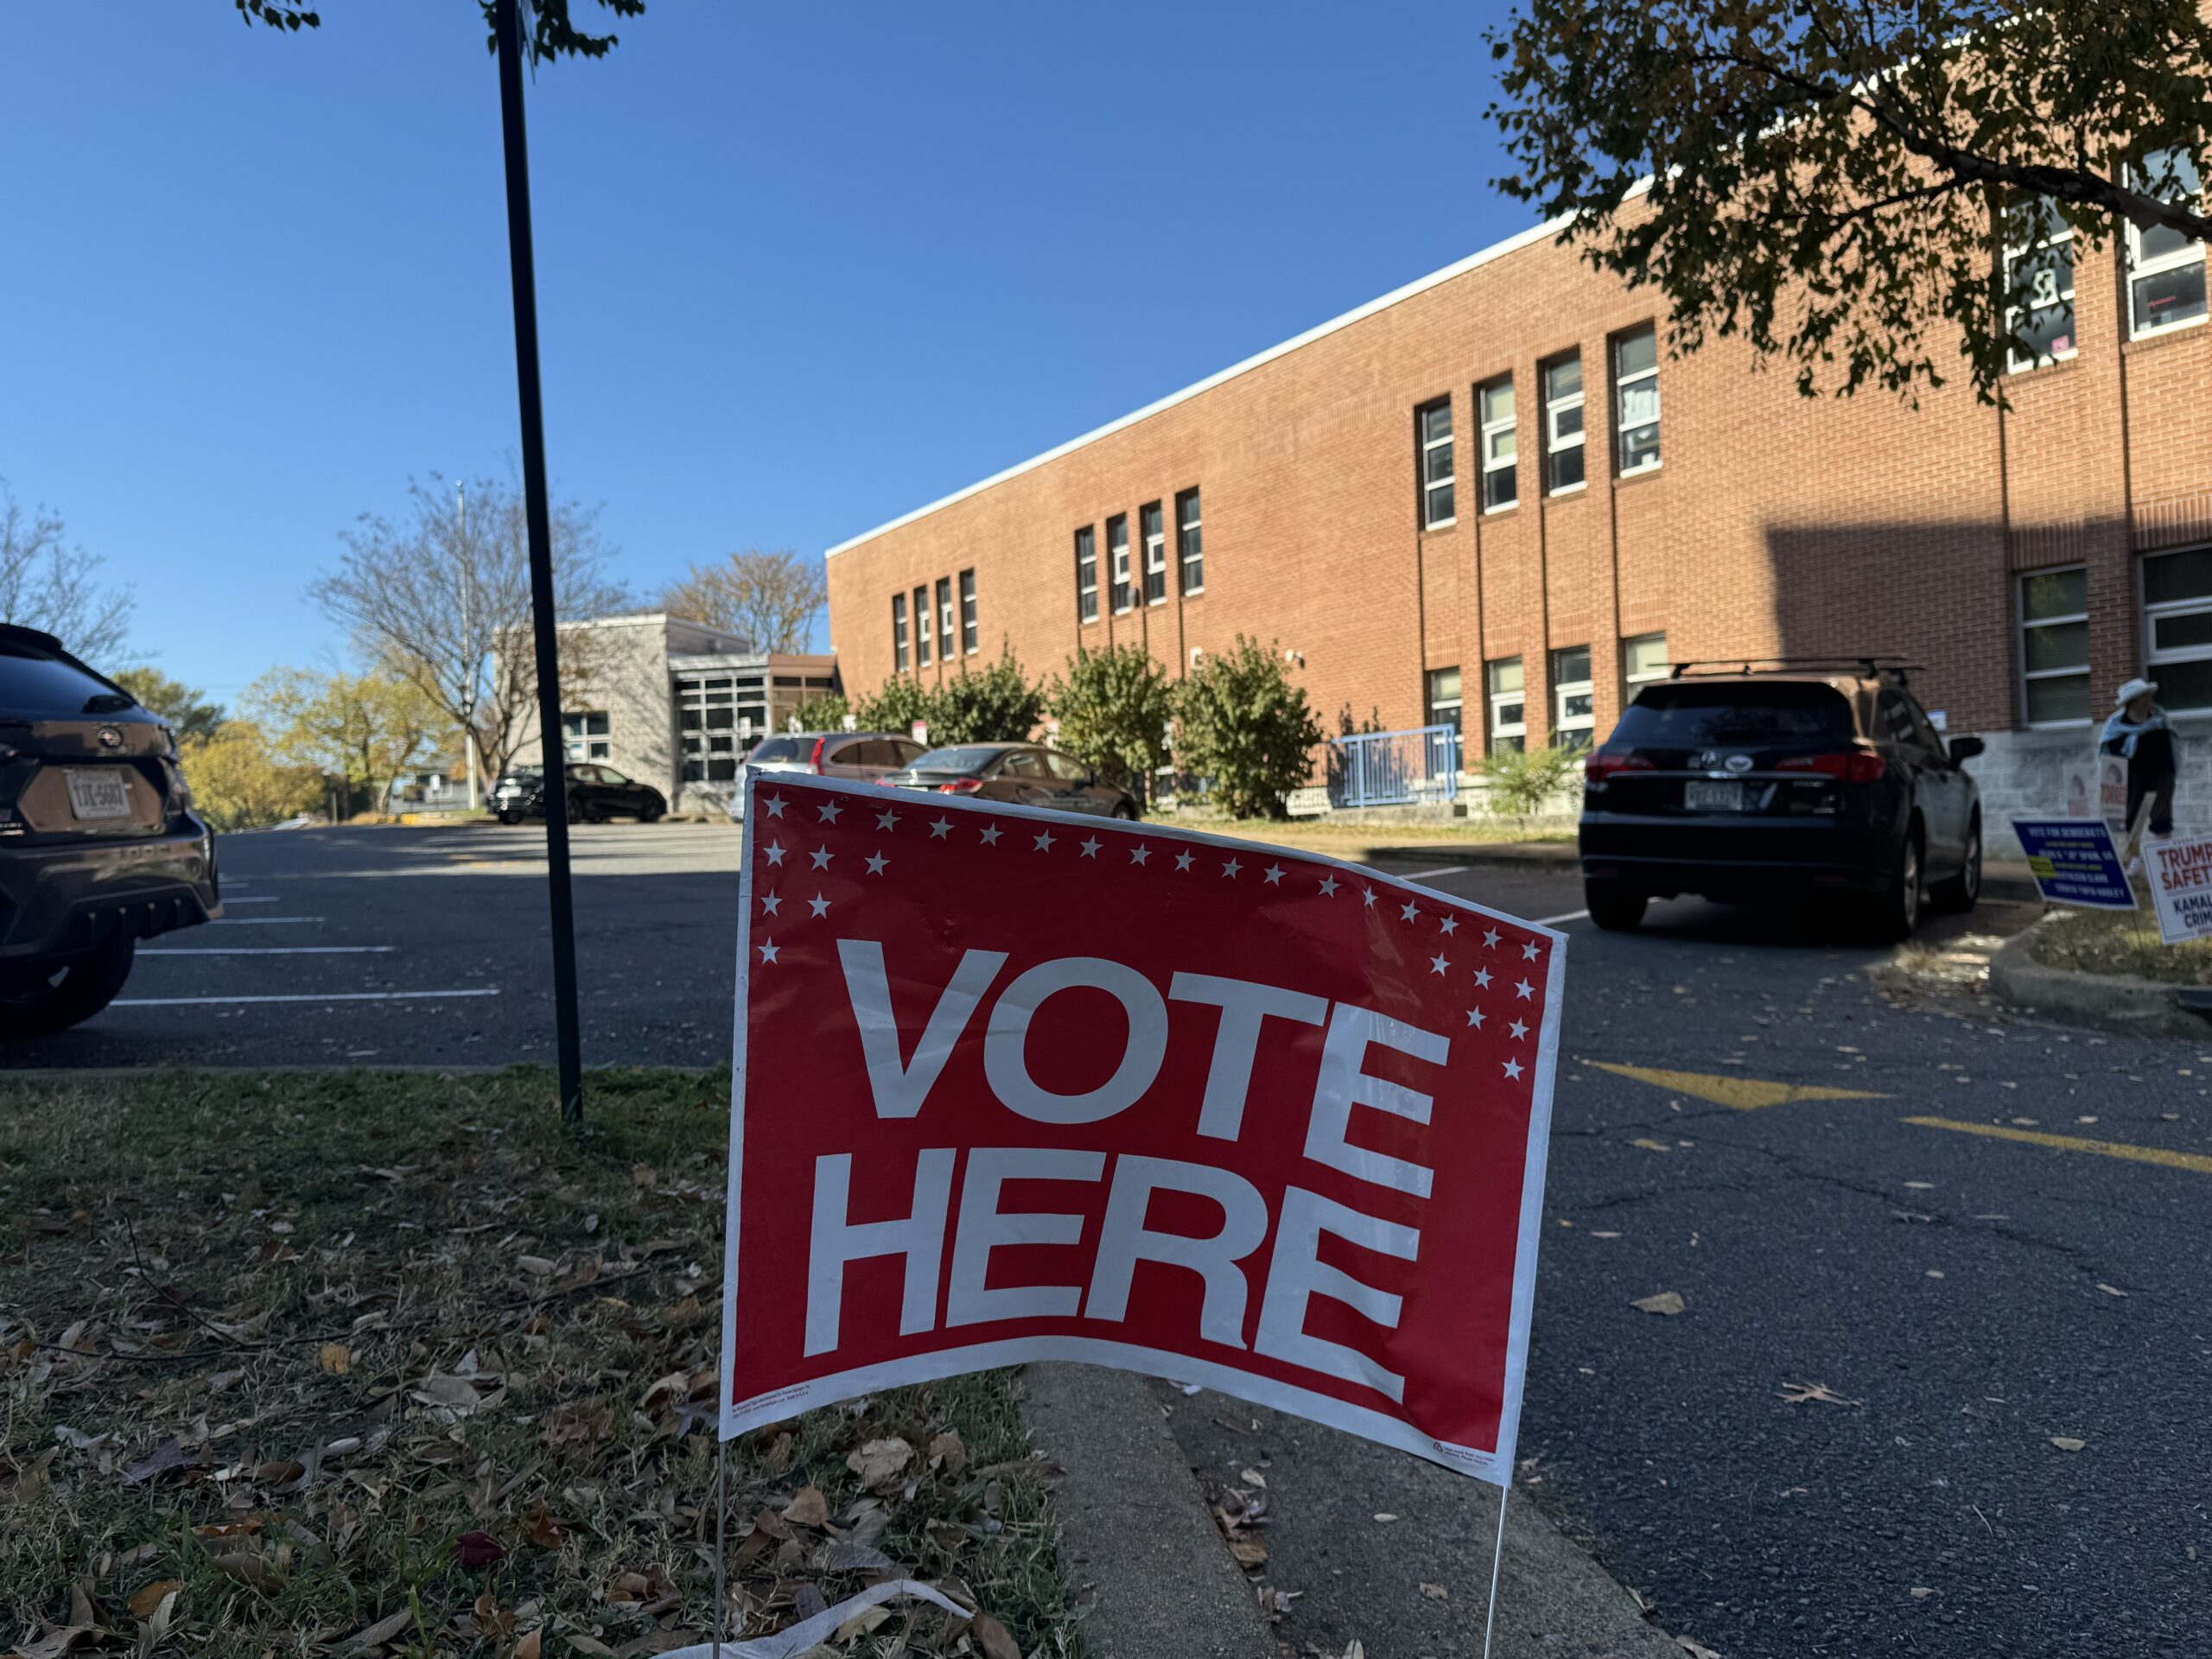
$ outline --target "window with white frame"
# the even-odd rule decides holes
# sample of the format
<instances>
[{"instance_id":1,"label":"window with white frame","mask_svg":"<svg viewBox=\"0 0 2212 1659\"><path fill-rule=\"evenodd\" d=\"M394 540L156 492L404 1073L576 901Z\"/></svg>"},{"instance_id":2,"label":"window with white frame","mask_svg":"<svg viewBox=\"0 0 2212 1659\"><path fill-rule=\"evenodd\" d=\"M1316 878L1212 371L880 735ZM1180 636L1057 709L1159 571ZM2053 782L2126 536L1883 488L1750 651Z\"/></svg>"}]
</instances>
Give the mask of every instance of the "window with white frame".
<instances>
[{"instance_id":1,"label":"window with white frame","mask_svg":"<svg viewBox=\"0 0 2212 1659\"><path fill-rule=\"evenodd\" d=\"M2212 711L2212 546L2147 556L2143 561L2143 591L2149 677L2159 684L2159 702L2171 711Z\"/></svg>"},{"instance_id":2,"label":"window with white frame","mask_svg":"<svg viewBox=\"0 0 2212 1659\"><path fill-rule=\"evenodd\" d=\"M1186 595L1203 592L1205 584L1200 491L1195 487L1177 495L1177 509L1180 591Z\"/></svg>"},{"instance_id":3,"label":"window with white frame","mask_svg":"<svg viewBox=\"0 0 2212 1659\"><path fill-rule=\"evenodd\" d=\"M963 654L975 654L979 649L979 622L976 572L971 569L958 573L962 644Z\"/></svg>"},{"instance_id":4,"label":"window with white frame","mask_svg":"<svg viewBox=\"0 0 2212 1659\"><path fill-rule=\"evenodd\" d=\"M564 713L562 717L564 753L569 760L582 761L606 760L611 757L610 716L603 712Z\"/></svg>"},{"instance_id":5,"label":"window with white frame","mask_svg":"<svg viewBox=\"0 0 2212 1659\"><path fill-rule=\"evenodd\" d=\"M1091 526L1084 526L1074 532L1077 595L1079 623L1095 622L1099 615L1097 563L1095 531Z\"/></svg>"},{"instance_id":6,"label":"window with white frame","mask_svg":"<svg viewBox=\"0 0 2212 1659\"><path fill-rule=\"evenodd\" d=\"M1623 682L1631 697L1635 687L1667 678L1670 671L1666 633L1657 632L1624 639L1622 643Z\"/></svg>"},{"instance_id":7,"label":"window with white frame","mask_svg":"<svg viewBox=\"0 0 2212 1659\"><path fill-rule=\"evenodd\" d=\"M2164 226L2144 230L2130 224L2126 230L2132 334L2138 337L2202 321L2207 315L2207 280L2202 241ZM2151 153L2130 167L2130 181L2137 188L2165 200L2194 207L2201 206L2204 191L2193 160L2185 150L2173 149Z\"/></svg>"},{"instance_id":8,"label":"window with white frame","mask_svg":"<svg viewBox=\"0 0 2212 1659\"><path fill-rule=\"evenodd\" d=\"M1427 725L1431 726L1450 726L1456 734L1461 729L1463 704L1461 670L1455 666L1428 671L1427 676Z\"/></svg>"},{"instance_id":9,"label":"window with white frame","mask_svg":"<svg viewBox=\"0 0 2212 1659\"><path fill-rule=\"evenodd\" d=\"M912 591L912 607L915 626L915 659L917 667L926 667L931 664L933 632L927 587L917 587Z\"/></svg>"},{"instance_id":10,"label":"window with white frame","mask_svg":"<svg viewBox=\"0 0 2212 1659\"><path fill-rule=\"evenodd\" d=\"M1421 474L1422 525L1426 529L1440 528L1455 522L1455 475L1452 405L1448 397L1422 407L1417 412L1417 434Z\"/></svg>"},{"instance_id":11,"label":"window with white frame","mask_svg":"<svg viewBox=\"0 0 2212 1659\"><path fill-rule=\"evenodd\" d=\"M1589 747L1594 740L1594 692L1591 672L1592 657L1588 645L1557 649L1551 653L1549 664L1553 706L1553 741L1555 746L1580 748Z\"/></svg>"},{"instance_id":12,"label":"window with white frame","mask_svg":"<svg viewBox=\"0 0 2212 1659\"><path fill-rule=\"evenodd\" d=\"M1579 353L1562 358L1545 366L1542 372L1545 408L1546 486L1549 493L1555 495L1582 487L1586 480L1584 397L1581 365Z\"/></svg>"},{"instance_id":13,"label":"window with white frame","mask_svg":"<svg viewBox=\"0 0 2212 1659\"><path fill-rule=\"evenodd\" d=\"M939 657L942 661L950 661L956 652L956 614L951 579L944 576L935 582L939 633Z\"/></svg>"},{"instance_id":14,"label":"window with white frame","mask_svg":"<svg viewBox=\"0 0 2212 1659\"><path fill-rule=\"evenodd\" d=\"M1485 512L1497 512L1517 503L1517 441L1513 382L1510 374L1482 385L1477 392L1479 428L1482 509Z\"/></svg>"},{"instance_id":15,"label":"window with white frame","mask_svg":"<svg viewBox=\"0 0 2212 1659\"><path fill-rule=\"evenodd\" d=\"M1166 596L1166 560L1164 517L1160 502L1152 502L1140 508L1140 520L1143 545L1145 600L1148 606L1163 603Z\"/></svg>"},{"instance_id":16,"label":"window with white frame","mask_svg":"<svg viewBox=\"0 0 2212 1659\"><path fill-rule=\"evenodd\" d=\"M1107 519L1106 529L1112 593L1112 608L1116 614L1127 613L1135 604L1135 592L1131 578L1128 520L1126 515L1116 515Z\"/></svg>"},{"instance_id":17,"label":"window with white frame","mask_svg":"<svg viewBox=\"0 0 2212 1659\"><path fill-rule=\"evenodd\" d=\"M1661 405L1656 327L1649 324L1617 336L1613 343L1615 416L1618 471L1624 477L1655 468L1661 464L1660 432Z\"/></svg>"},{"instance_id":18,"label":"window with white frame","mask_svg":"<svg viewBox=\"0 0 2212 1659\"><path fill-rule=\"evenodd\" d=\"M1520 753L1526 747L1524 661L1518 657L1490 661L1485 666L1490 721L1490 753Z\"/></svg>"},{"instance_id":19,"label":"window with white frame","mask_svg":"<svg viewBox=\"0 0 2212 1659\"><path fill-rule=\"evenodd\" d=\"M893 594L891 600L894 644L894 672L903 672L908 668L908 624L906 594Z\"/></svg>"},{"instance_id":20,"label":"window with white frame","mask_svg":"<svg viewBox=\"0 0 2212 1659\"><path fill-rule=\"evenodd\" d=\"M2092 706L2085 567L2024 573L2019 579L2023 711L2029 727L2079 726L2090 720Z\"/></svg>"},{"instance_id":21,"label":"window with white frame","mask_svg":"<svg viewBox=\"0 0 2212 1659\"><path fill-rule=\"evenodd\" d=\"M2015 373L2074 356L2076 349L2074 304L2074 251L2071 230L2067 229L2048 237L2006 248L2005 271L2008 292L2020 294L2024 303L2007 304L2005 317L2010 343L2007 365Z\"/></svg>"}]
</instances>

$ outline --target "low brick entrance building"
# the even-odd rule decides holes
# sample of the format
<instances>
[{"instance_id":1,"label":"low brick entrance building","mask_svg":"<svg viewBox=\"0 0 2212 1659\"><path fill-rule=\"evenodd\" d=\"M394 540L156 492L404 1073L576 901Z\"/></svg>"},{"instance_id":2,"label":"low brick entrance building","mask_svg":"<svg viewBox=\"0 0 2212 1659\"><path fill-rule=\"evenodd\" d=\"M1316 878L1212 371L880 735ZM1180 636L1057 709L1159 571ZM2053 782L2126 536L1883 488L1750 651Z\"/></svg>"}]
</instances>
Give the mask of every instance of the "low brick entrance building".
<instances>
[{"instance_id":1,"label":"low brick entrance building","mask_svg":"<svg viewBox=\"0 0 2212 1659\"><path fill-rule=\"evenodd\" d=\"M2140 671L2159 680L2184 732L2183 817L2212 820L2212 334L2207 333L2201 247L2124 247L2074 263L2066 244L2028 253L2050 272L2033 330L2056 358L2007 377L2008 410L1980 404L1961 384L1923 395L1916 410L1875 391L1846 401L1801 399L1788 371L1763 372L1736 340L1669 359L1652 298L1589 270L1541 229L1502 243L1154 404L830 550L831 632L846 685L865 690L893 674L955 676L1007 643L1033 674L1055 670L1078 647L1138 640L1178 676L1244 632L1281 649L1328 725L1459 723L1469 762L1497 746L1601 739L1637 682L1673 659L1891 653L1919 665L1912 684L1951 733L1982 733L1992 747L1977 763L1993 820L2052 806L2059 758L2087 745L2120 681Z\"/></svg>"}]
</instances>

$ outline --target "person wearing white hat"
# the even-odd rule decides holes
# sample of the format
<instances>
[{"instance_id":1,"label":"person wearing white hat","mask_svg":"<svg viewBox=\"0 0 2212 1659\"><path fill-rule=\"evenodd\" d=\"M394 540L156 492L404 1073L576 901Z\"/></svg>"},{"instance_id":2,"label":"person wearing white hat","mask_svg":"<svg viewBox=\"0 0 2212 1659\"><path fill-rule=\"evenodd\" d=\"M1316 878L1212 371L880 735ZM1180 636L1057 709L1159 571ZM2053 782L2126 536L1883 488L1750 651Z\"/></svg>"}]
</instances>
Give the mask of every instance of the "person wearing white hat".
<instances>
[{"instance_id":1,"label":"person wearing white hat","mask_svg":"<svg viewBox=\"0 0 2212 1659\"><path fill-rule=\"evenodd\" d=\"M2145 798L2155 797L2148 832L2159 837L2171 835L2177 760L2174 735L2165 712L2156 702L2157 683L2136 677L2121 684L2116 694L2116 708L2103 727L2099 747L2106 753L2123 757L2128 762L2127 823L2134 827Z\"/></svg>"}]
</instances>

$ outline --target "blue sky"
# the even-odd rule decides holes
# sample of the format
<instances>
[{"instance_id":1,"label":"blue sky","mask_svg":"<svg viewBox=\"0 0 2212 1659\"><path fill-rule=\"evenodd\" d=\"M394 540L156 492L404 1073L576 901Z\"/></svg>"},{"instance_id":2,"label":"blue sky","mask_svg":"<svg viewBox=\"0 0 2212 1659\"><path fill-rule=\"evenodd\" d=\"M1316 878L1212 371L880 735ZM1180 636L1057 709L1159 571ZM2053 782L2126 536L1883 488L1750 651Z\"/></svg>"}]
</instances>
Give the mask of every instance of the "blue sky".
<instances>
[{"instance_id":1,"label":"blue sky","mask_svg":"<svg viewBox=\"0 0 2212 1659\"><path fill-rule=\"evenodd\" d=\"M690 561L745 545L823 548L1102 423L1522 227L1531 216L1488 188L1497 165L1480 29L1503 5L1220 3L805 5L656 0L607 60L543 68L532 88L531 137L549 452L556 493L600 505L621 578L648 594ZM357 514L398 509L410 475L504 471L518 446L496 86L473 0L324 0L321 30L283 37L238 24L228 0L169 0L157 6L35 5L11 13L0 90L0 473L22 500L48 502L137 598L139 654L225 698L271 664L334 662L345 646L303 593Z\"/></svg>"}]
</instances>

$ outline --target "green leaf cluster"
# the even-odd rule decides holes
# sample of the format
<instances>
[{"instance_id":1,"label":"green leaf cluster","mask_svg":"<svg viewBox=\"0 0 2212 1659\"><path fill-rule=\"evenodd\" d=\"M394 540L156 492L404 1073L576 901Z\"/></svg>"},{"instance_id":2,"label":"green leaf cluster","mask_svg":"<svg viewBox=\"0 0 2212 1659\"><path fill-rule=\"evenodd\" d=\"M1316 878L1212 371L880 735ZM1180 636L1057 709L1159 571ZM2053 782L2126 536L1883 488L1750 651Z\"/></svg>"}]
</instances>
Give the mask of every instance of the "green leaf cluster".
<instances>
[{"instance_id":1,"label":"green leaf cluster","mask_svg":"<svg viewBox=\"0 0 2212 1659\"><path fill-rule=\"evenodd\" d=\"M1164 666L1141 645L1130 644L1092 652L1079 648L1064 678L1057 677L1047 696L1046 707L1058 723L1058 746L1094 767L1105 780L1144 798L1149 780L1166 760L1175 708L1173 688Z\"/></svg>"},{"instance_id":2,"label":"green leaf cluster","mask_svg":"<svg viewBox=\"0 0 2212 1659\"><path fill-rule=\"evenodd\" d=\"M1308 704L1305 691L1289 680L1281 652L1239 634L1234 650L1213 656L1175 690L1179 729L1176 759L1180 770L1208 779L1216 801L1236 818L1285 817L1287 796L1311 779L1314 748L1323 737L1323 724Z\"/></svg>"}]
</instances>

